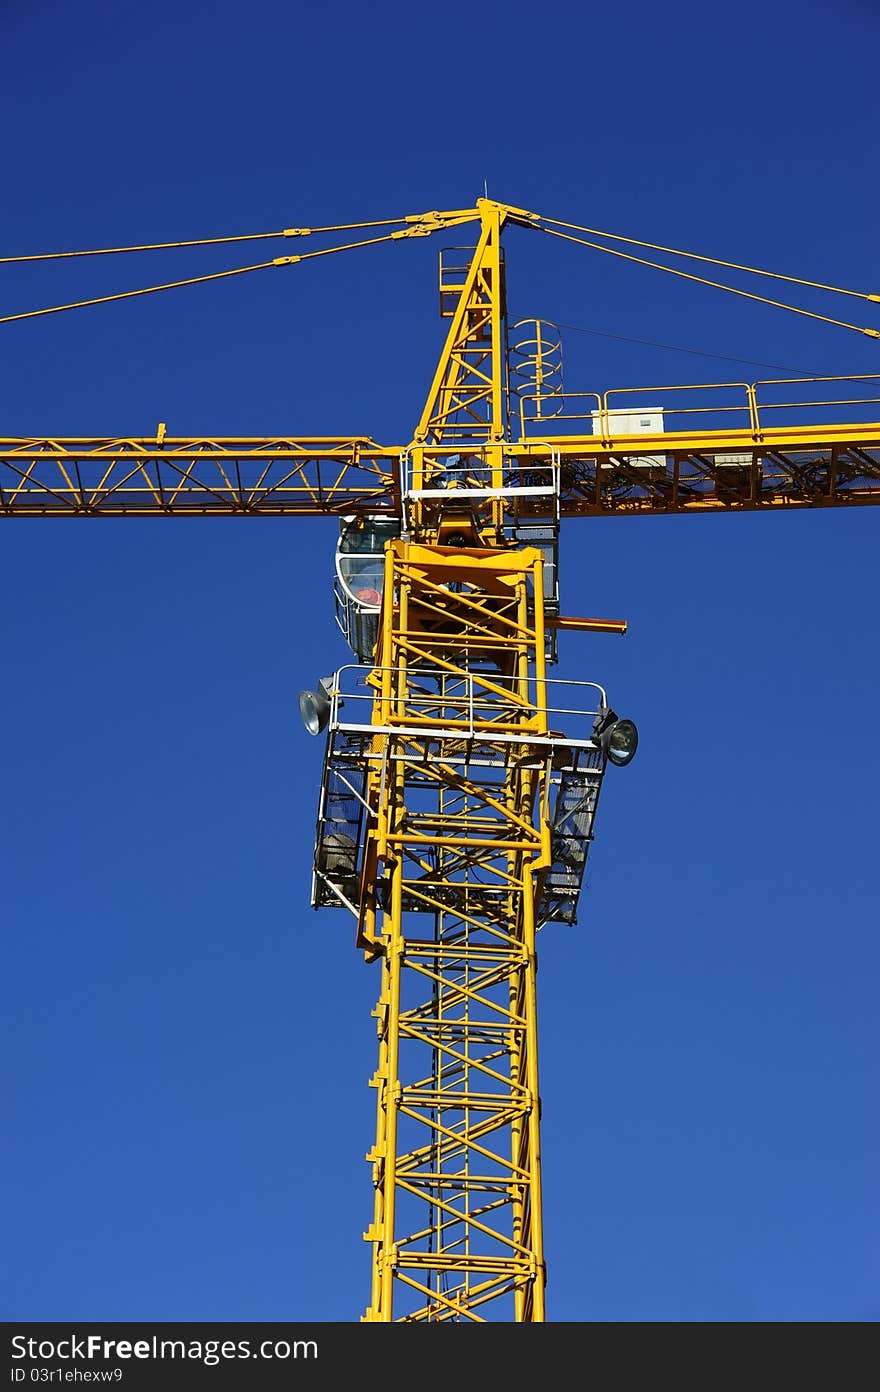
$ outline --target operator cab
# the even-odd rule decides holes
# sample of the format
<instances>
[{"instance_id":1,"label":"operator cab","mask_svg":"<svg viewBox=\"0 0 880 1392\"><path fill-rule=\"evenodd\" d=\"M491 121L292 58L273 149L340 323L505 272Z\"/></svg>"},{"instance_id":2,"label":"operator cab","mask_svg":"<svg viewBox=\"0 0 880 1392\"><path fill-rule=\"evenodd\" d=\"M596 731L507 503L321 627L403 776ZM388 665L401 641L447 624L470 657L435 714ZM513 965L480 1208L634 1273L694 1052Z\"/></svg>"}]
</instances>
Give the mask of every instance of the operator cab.
<instances>
[{"instance_id":1,"label":"operator cab","mask_svg":"<svg viewBox=\"0 0 880 1392\"><path fill-rule=\"evenodd\" d=\"M387 543L400 536L400 520L386 515L343 517L340 521L340 532L336 550L336 572L334 591L337 623L347 642L360 662L371 662L378 633L378 623L384 579L384 553Z\"/></svg>"}]
</instances>

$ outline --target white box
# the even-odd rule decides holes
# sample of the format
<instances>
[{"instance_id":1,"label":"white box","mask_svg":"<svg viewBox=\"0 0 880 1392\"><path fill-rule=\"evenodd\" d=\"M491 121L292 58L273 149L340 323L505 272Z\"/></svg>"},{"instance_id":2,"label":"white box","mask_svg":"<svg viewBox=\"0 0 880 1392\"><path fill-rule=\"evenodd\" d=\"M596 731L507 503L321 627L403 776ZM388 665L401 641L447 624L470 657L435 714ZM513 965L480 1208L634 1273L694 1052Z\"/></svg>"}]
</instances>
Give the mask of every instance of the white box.
<instances>
[{"instance_id":1,"label":"white box","mask_svg":"<svg viewBox=\"0 0 880 1392\"><path fill-rule=\"evenodd\" d=\"M619 437L646 434L658 435L664 433L663 408L652 408L641 410L630 408L610 408L604 416L610 430L611 437L616 441ZM665 455L628 455L626 460L631 467L647 470L652 473L660 472L665 473L666 465ZM592 414L592 433L599 436L602 432L602 413L594 410Z\"/></svg>"}]
</instances>

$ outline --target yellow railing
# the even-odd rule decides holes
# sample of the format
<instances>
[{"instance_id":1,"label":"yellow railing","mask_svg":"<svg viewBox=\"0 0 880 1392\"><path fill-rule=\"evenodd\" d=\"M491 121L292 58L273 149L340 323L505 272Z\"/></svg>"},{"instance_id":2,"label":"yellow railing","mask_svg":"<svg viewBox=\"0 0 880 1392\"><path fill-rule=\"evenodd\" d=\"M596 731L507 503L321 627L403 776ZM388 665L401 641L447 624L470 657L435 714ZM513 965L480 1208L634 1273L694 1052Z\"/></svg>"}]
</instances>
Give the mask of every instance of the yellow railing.
<instances>
[{"instance_id":1,"label":"yellow railing","mask_svg":"<svg viewBox=\"0 0 880 1392\"><path fill-rule=\"evenodd\" d=\"M755 382L676 384L613 388L601 394L592 392L564 392L562 409L556 396L552 418L541 413L542 393L520 394L519 408L522 437L528 437L530 425L540 424L544 432L551 423L558 432L564 423L589 422L589 432L604 445L623 435L681 433L709 430L743 430L759 441L765 431L783 428L814 430L817 424L864 423L880 419L880 374L769 380ZM629 430L622 418L651 414L663 417L657 430ZM840 393L829 395L817 388L832 383L840 385Z\"/></svg>"}]
</instances>

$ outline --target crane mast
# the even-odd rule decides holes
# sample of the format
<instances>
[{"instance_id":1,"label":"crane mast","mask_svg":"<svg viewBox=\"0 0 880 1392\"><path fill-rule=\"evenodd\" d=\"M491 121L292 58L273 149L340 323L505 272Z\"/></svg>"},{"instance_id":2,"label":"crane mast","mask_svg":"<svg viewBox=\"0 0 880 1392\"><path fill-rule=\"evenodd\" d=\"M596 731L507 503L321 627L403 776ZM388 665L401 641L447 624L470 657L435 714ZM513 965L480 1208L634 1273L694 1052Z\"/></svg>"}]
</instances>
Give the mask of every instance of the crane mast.
<instances>
[{"instance_id":1,"label":"crane mast","mask_svg":"<svg viewBox=\"0 0 880 1392\"><path fill-rule=\"evenodd\" d=\"M488 1306L505 1308L519 1321L543 1321L545 1275L542 1224L535 945L537 876L551 864L547 777L550 754L546 707L543 558L540 550L510 550L511 495L504 471L507 447L506 330L501 232L504 213L494 205L485 209L476 251L453 302L448 336L404 469L405 539L387 546L373 719L383 732L367 762L368 823L360 927L366 950L381 955L376 1141L369 1154L375 1191L373 1222L365 1235L372 1249L372 1289L367 1321L483 1320ZM543 514L552 521L558 511L552 486L545 489Z\"/></svg>"},{"instance_id":2,"label":"crane mast","mask_svg":"<svg viewBox=\"0 0 880 1392\"><path fill-rule=\"evenodd\" d=\"M627 764L636 750L636 727L613 712L601 684L551 677L559 629L623 633L622 621L561 617L557 581L559 524L566 517L753 511L875 504L880 497L880 378L827 379L563 394L552 332L539 321L523 330L528 371L513 385L515 351L508 349L503 228L538 226L538 215L482 198L473 209L413 216L391 239L478 223L477 245L441 253L440 308L450 327L423 409L409 444L384 446L369 437L199 438L169 436L163 424L150 439L0 439L0 517L336 515L340 520L335 589L338 621L356 659L299 697L306 726L326 738L313 859L312 905L346 911L353 918L355 943L378 968L375 1140L368 1151L374 1207L364 1235L372 1257L367 1322L541 1322L546 1318L540 1128L536 934L545 923L574 923L606 763Z\"/></svg>"},{"instance_id":3,"label":"crane mast","mask_svg":"<svg viewBox=\"0 0 880 1392\"><path fill-rule=\"evenodd\" d=\"M477 248L466 265L441 268L441 310L450 320L446 343L401 473L401 535L384 543L381 584L347 540L340 579L356 608L375 609L375 635L350 623L347 633L358 655L374 654L360 675L363 693L372 688L371 710L358 720L356 671L344 670L329 683L328 744L315 854L316 905L343 902L357 915L359 945L382 965L377 1019L376 1138L367 1156L373 1175L372 1285L365 1321L544 1321L546 1274L542 1226L536 932L543 917L572 915L606 760L589 727L575 740L550 725L553 703L547 672L558 622L555 561L560 511L558 459L550 457L523 468L513 455L509 430L504 266L500 240L507 209L485 202Z\"/></svg>"}]
</instances>

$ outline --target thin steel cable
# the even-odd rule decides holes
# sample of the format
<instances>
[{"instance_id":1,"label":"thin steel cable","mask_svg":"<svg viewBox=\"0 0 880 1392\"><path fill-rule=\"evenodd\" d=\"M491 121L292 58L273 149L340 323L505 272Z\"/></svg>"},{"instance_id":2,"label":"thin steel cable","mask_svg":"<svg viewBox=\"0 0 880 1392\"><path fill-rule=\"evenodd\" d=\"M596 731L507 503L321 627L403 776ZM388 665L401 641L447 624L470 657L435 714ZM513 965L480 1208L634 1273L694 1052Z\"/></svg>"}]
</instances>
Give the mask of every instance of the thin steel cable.
<instances>
[{"instance_id":1,"label":"thin steel cable","mask_svg":"<svg viewBox=\"0 0 880 1392\"><path fill-rule=\"evenodd\" d=\"M542 216L541 221L596 236L668 254L761 276L880 303L880 295L863 292L801 278L678 249L622 235L582 226Z\"/></svg>"},{"instance_id":2,"label":"thin steel cable","mask_svg":"<svg viewBox=\"0 0 880 1392\"><path fill-rule=\"evenodd\" d=\"M229 244L277 238L286 238L398 225L407 222L405 217L316 228L288 228L269 232L126 246L0 257L0 264L19 264L31 262L123 254L163 249L175 249Z\"/></svg>"},{"instance_id":3,"label":"thin steel cable","mask_svg":"<svg viewBox=\"0 0 880 1392\"><path fill-rule=\"evenodd\" d=\"M596 250L621 259L660 270L677 277L725 291L734 295L836 326L843 327L873 338L880 339L880 331L824 315L702 277L625 252L593 242L541 225L539 229L549 235Z\"/></svg>"},{"instance_id":4,"label":"thin steel cable","mask_svg":"<svg viewBox=\"0 0 880 1392\"><path fill-rule=\"evenodd\" d=\"M552 320L551 322L558 328L645 346L679 352L699 357L786 371L809 378L821 376L820 372L744 358L699 350L683 346L603 331L588 327Z\"/></svg>"},{"instance_id":5,"label":"thin steel cable","mask_svg":"<svg viewBox=\"0 0 880 1392\"><path fill-rule=\"evenodd\" d=\"M290 265L309 259L396 239L395 233L299 255L275 258L265 262L132 290L0 317L0 325L91 306L123 300L177 288L224 279L268 268Z\"/></svg>"}]
</instances>

